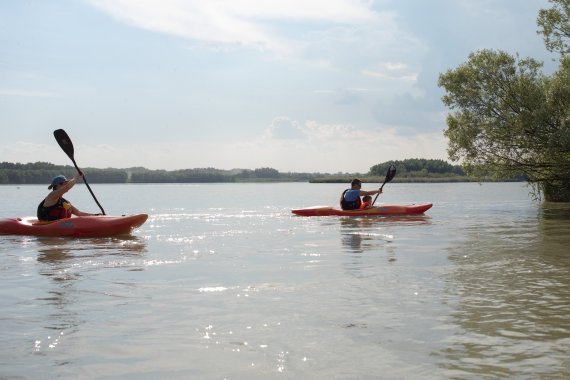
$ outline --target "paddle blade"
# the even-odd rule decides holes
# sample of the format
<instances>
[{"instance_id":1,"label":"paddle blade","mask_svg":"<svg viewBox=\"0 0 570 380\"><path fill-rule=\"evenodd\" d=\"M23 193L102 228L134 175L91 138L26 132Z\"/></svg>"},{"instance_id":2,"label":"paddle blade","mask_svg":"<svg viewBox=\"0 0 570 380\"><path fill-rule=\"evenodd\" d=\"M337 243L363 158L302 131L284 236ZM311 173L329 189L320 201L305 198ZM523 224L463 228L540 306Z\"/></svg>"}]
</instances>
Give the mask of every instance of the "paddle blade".
<instances>
[{"instance_id":1,"label":"paddle blade","mask_svg":"<svg viewBox=\"0 0 570 380\"><path fill-rule=\"evenodd\" d=\"M70 138L69 137L66 132L62 129L58 129L53 132L55 138L59 145L66 154L73 160L74 160L73 155L74 157L74 148Z\"/></svg>"},{"instance_id":2,"label":"paddle blade","mask_svg":"<svg viewBox=\"0 0 570 380\"><path fill-rule=\"evenodd\" d=\"M386 176L384 183L390 182L395 176L396 172L396 167L393 165L391 165L388 170Z\"/></svg>"},{"instance_id":3,"label":"paddle blade","mask_svg":"<svg viewBox=\"0 0 570 380\"><path fill-rule=\"evenodd\" d=\"M394 165L390 165L390 167L389 167L386 175L385 180L381 187L380 186L380 190L381 192L385 184L389 182L395 177L396 173L396 168ZM374 205L379 195L379 192L374 199L372 203L372 207Z\"/></svg>"}]
</instances>

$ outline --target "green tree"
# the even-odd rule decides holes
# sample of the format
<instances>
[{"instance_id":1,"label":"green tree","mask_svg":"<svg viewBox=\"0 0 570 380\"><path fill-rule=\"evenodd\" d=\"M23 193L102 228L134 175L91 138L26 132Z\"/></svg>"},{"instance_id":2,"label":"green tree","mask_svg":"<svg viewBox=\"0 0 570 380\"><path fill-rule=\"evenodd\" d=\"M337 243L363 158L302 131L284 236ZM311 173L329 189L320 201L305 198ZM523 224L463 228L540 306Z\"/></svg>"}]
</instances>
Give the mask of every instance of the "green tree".
<instances>
[{"instance_id":1,"label":"green tree","mask_svg":"<svg viewBox=\"0 0 570 380\"><path fill-rule=\"evenodd\" d=\"M464 175L464 173L459 166L454 166L443 160L437 159L406 159L402 161L390 161L375 165L370 168L368 175L373 176L385 176L389 168L392 164L396 167L399 176L408 175L421 176L425 177L431 174L452 175Z\"/></svg>"},{"instance_id":2,"label":"green tree","mask_svg":"<svg viewBox=\"0 0 570 380\"><path fill-rule=\"evenodd\" d=\"M446 90L443 101L450 109L445 136L449 139L448 154L453 161L461 161L467 173L475 176L490 172L497 178L507 178L523 174L548 201L570 201L570 57L565 56L568 52L569 8L570 0L550 0L556 6L551 11L541 11L538 19L548 48L561 53L559 69L550 77L542 73L542 63L531 58L523 59L501 51L483 50L470 54L468 61L457 68L440 75L438 84Z\"/></svg>"},{"instance_id":3,"label":"green tree","mask_svg":"<svg viewBox=\"0 0 570 380\"><path fill-rule=\"evenodd\" d=\"M538 33L543 35L546 48L552 52L557 52L564 56L570 54L570 0L549 0L553 5L553 7L549 9L544 9L540 10L537 20L537 24L539 28Z\"/></svg>"},{"instance_id":4,"label":"green tree","mask_svg":"<svg viewBox=\"0 0 570 380\"><path fill-rule=\"evenodd\" d=\"M255 169L253 173L256 178L264 178L277 179L279 176L279 172L275 169L267 167L263 167L265 168L259 168Z\"/></svg>"},{"instance_id":5,"label":"green tree","mask_svg":"<svg viewBox=\"0 0 570 380\"><path fill-rule=\"evenodd\" d=\"M532 59L522 60L500 51L483 50L470 55L467 63L440 76L439 83L448 92L443 98L443 103L454 111L448 116L445 134L449 139L448 154L453 161L462 160L468 174L476 175L485 172L493 173L498 179L524 174L543 191L546 199L556 201L570 200L570 112L570 61L563 60L558 72L549 78L540 72L542 64Z\"/></svg>"}]
</instances>

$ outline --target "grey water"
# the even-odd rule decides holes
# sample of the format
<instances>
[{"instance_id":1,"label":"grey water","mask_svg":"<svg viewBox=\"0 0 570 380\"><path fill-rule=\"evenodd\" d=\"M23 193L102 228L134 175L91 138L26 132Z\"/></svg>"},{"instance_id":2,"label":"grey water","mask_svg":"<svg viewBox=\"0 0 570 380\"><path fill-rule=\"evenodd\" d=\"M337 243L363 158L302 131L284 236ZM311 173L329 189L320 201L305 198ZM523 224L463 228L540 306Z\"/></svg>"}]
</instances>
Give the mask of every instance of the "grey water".
<instances>
[{"instance_id":1,"label":"grey water","mask_svg":"<svg viewBox=\"0 0 570 380\"><path fill-rule=\"evenodd\" d=\"M523 183L387 184L378 201L389 204L432 202L435 206L423 216L354 218L346 217L297 217L289 211L294 208L336 204L344 184L275 183L270 184L90 185L108 215L148 213L150 219L130 236L92 239L42 238L27 236L0 236L0 379L481 379L570 379L570 205L534 201ZM0 186L1 217L34 215L37 204L47 191L46 186ZM83 211L99 212L86 187L78 185L65 197ZM366 190L378 184L364 184Z\"/></svg>"}]
</instances>

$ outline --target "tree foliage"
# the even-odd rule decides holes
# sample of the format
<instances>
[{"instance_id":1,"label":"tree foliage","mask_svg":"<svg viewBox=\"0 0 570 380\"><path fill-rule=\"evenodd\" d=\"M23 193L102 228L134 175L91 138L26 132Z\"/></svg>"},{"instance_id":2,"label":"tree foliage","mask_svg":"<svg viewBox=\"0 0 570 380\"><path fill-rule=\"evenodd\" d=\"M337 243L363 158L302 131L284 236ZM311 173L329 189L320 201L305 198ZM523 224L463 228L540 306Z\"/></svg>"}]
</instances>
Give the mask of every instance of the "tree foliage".
<instances>
[{"instance_id":1,"label":"tree foliage","mask_svg":"<svg viewBox=\"0 0 570 380\"><path fill-rule=\"evenodd\" d=\"M187 169L171 171L161 170L146 170L131 174L131 182L136 183L204 183L227 182L233 182L234 180L232 176L221 170L212 168L198 168L196 169Z\"/></svg>"},{"instance_id":2,"label":"tree foliage","mask_svg":"<svg viewBox=\"0 0 570 380\"><path fill-rule=\"evenodd\" d=\"M265 167L252 170L244 169L223 170L212 168L203 168L185 169L169 171L165 170L151 170L144 168L139 167L135 168L121 169L108 168L104 169L92 168L82 168L90 183L201 183L224 182L252 181L303 181L322 176L322 173L281 173L276 169ZM62 174L69 178L75 175L77 169L68 165L64 166L43 162L39 162L23 164L18 163L0 162L0 184L49 184L54 176Z\"/></svg>"},{"instance_id":3,"label":"tree foliage","mask_svg":"<svg viewBox=\"0 0 570 380\"><path fill-rule=\"evenodd\" d=\"M553 5L553 7L549 9L540 9L537 20L537 24L539 28L538 33L543 35L544 40L547 50L560 53L563 56L570 54L570 0L549 0Z\"/></svg>"},{"instance_id":4,"label":"tree foliage","mask_svg":"<svg viewBox=\"0 0 570 380\"><path fill-rule=\"evenodd\" d=\"M550 77L542 73L542 63L532 58L522 59L502 51L482 50L470 54L468 60L457 68L440 75L438 84L447 91L442 100L451 111L447 118L447 128L444 133L449 140L448 155L454 161L461 161L468 174L477 176L483 172L492 173L498 178L524 175L543 192L547 200L560 201L570 201L570 57L564 56L568 51L567 33L569 25L568 10L570 0L551 0L558 7L553 10L541 12L539 16L545 34L545 38L551 49L561 51L560 68Z\"/></svg>"},{"instance_id":5,"label":"tree foliage","mask_svg":"<svg viewBox=\"0 0 570 380\"><path fill-rule=\"evenodd\" d=\"M417 176L428 177L433 174L444 175L458 175L460 176L465 174L459 165L452 165L444 160L437 159L408 159L401 161L390 161L375 165L370 168L368 175L373 176L385 176L390 166L394 165L397 170L398 176L419 177Z\"/></svg>"}]
</instances>

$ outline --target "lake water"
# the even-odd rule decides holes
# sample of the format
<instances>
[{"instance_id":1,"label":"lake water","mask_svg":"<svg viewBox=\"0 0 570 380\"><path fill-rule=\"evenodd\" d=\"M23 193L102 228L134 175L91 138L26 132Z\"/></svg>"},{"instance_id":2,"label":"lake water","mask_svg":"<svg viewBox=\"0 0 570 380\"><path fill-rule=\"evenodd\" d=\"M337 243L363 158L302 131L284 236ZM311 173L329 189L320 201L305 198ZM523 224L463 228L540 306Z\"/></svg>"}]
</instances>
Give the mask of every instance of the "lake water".
<instances>
[{"instance_id":1,"label":"lake water","mask_svg":"<svg viewBox=\"0 0 570 380\"><path fill-rule=\"evenodd\" d=\"M149 220L129 238L74 239L0 236L0 379L462 379L565 379L570 378L570 204L546 204L532 200L525 185L519 183L387 184L379 200L386 203L435 203L425 216L358 218L321 217L307 218L291 215L290 209L305 206L336 204L344 186L339 184L278 183L270 184L91 185L108 215L148 212ZM47 192L46 186L0 186L1 217L34 215L37 203ZM78 185L66 197L84 211L97 212L97 208L85 186Z\"/></svg>"}]
</instances>

